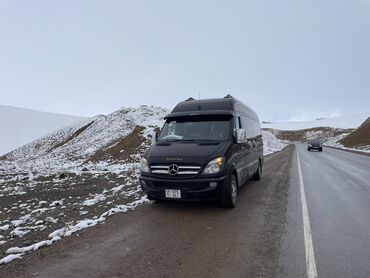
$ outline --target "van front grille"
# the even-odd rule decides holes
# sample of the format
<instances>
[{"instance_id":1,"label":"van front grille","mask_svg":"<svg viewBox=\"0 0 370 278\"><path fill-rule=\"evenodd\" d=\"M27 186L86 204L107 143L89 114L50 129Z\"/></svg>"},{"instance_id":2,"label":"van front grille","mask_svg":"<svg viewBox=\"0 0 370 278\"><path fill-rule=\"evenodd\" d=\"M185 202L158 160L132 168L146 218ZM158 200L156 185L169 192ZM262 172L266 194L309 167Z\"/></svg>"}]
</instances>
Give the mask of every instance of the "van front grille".
<instances>
[{"instance_id":1,"label":"van front grille","mask_svg":"<svg viewBox=\"0 0 370 278\"><path fill-rule=\"evenodd\" d=\"M181 175L185 176L186 175L197 175L200 171L201 167L199 166L187 166L172 164L170 165L153 165L150 167L153 174L171 175L172 176Z\"/></svg>"}]
</instances>

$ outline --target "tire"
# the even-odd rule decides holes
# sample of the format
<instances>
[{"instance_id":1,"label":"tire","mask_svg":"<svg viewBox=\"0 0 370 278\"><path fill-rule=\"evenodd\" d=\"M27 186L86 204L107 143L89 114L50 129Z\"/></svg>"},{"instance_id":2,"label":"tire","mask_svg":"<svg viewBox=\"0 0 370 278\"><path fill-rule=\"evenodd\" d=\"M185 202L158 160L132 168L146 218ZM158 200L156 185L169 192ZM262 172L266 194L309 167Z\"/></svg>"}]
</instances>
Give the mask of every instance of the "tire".
<instances>
[{"instance_id":1,"label":"tire","mask_svg":"<svg viewBox=\"0 0 370 278\"><path fill-rule=\"evenodd\" d=\"M235 175L231 175L228 182L224 184L222 192L221 200L221 204L223 207L230 208L235 208L237 202L238 190L238 183Z\"/></svg>"},{"instance_id":2,"label":"tire","mask_svg":"<svg viewBox=\"0 0 370 278\"><path fill-rule=\"evenodd\" d=\"M309 151L311 151L311 149L309 148L306 149Z\"/></svg>"},{"instance_id":3,"label":"tire","mask_svg":"<svg viewBox=\"0 0 370 278\"><path fill-rule=\"evenodd\" d=\"M319 151L322 152L322 148L320 148Z\"/></svg>"},{"instance_id":4,"label":"tire","mask_svg":"<svg viewBox=\"0 0 370 278\"><path fill-rule=\"evenodd\" d=\"M262 166L260 161L259 164L259 165L256 173L252 176L253 180L261 180L262 172Z\"/></svg>"},{"instance_id":5,"label":"tire","mask_svg":"<svg viewBox=\"0 0 370 278\"><path fill-rule=\"evenodd\" d=\"M159 200L157 198L150 195L147 195L148 200L152 201Z\"/></svg>"}]
</instances>

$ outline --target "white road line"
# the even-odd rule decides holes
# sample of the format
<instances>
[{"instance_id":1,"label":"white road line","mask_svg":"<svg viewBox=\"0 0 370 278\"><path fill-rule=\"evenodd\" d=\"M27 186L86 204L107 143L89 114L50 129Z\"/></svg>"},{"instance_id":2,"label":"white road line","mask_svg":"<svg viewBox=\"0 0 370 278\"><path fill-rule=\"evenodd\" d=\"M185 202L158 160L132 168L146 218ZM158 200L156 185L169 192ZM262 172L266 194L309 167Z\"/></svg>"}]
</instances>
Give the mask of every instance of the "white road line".
<instances>
[{"instance_id":1,"label":"white road line","mask_svg":"<svg viewBox=\"0 0 370 278\"><path fill-rule=\"evenodd\" d=\"M304 236L305 248L306 262L307 276L308 278L312 278L317 277L317 272L314 254L314 252L312 240L312 235L311 231L309 218L308 213L306 197L305 192L303 179L298 151L297 152L297 156L299 176L301 197L302 207L303 222Z\"/></svg>"}]
</instances>

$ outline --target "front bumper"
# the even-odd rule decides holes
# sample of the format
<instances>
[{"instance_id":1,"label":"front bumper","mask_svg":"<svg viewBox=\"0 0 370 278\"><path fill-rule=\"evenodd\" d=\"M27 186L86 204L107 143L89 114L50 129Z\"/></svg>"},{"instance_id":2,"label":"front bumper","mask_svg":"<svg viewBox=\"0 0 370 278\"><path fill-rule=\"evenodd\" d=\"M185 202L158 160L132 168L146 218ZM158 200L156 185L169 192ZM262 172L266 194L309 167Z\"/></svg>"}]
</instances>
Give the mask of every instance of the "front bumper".
<instances>
[{"instance_id":1,"label":"front bumper","mask_svg":"<svg viewBox=\"0 0 370 278\"><path fill-rule=\"evenodd\" d=\"M181 200L216 200L220 199L222 189L227 180L228 176L224 176L215 178L206 178L184 179L176 179L160 178L149 176L140 176L140 183L143 191L148 195L155 198L163 199L167 199L165 196L165 189L174 189L181 190Z\"/></svg>"}]
</instances>

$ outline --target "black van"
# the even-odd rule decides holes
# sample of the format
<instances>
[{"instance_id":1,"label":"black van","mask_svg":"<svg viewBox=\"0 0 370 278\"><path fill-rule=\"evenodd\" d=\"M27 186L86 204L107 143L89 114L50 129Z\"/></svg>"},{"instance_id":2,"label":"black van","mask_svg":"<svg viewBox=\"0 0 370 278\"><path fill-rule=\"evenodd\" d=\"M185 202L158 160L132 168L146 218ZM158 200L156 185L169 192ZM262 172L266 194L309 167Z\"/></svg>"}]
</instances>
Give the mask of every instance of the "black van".
<instances>
[{"instance_id":1,"label":"black van","mask_svg":"<svg viewBox=\"0 0 370 278\"><path fill-rule=\"evenodd\" d=\"M220 200L222 205L226 207L235 207L237 201L238 187L251 178L257 180L261 178L263 163L263 144L260 123L257 115L251 108L229 95L224 98L218 99L195 100L191 98L178 104L169 115L165 117L166 122L160 132L156 137L153 144L142 159L140 182L142 188L150 200L161 199L202 200Z\"/></svg>"}]
</instances>

